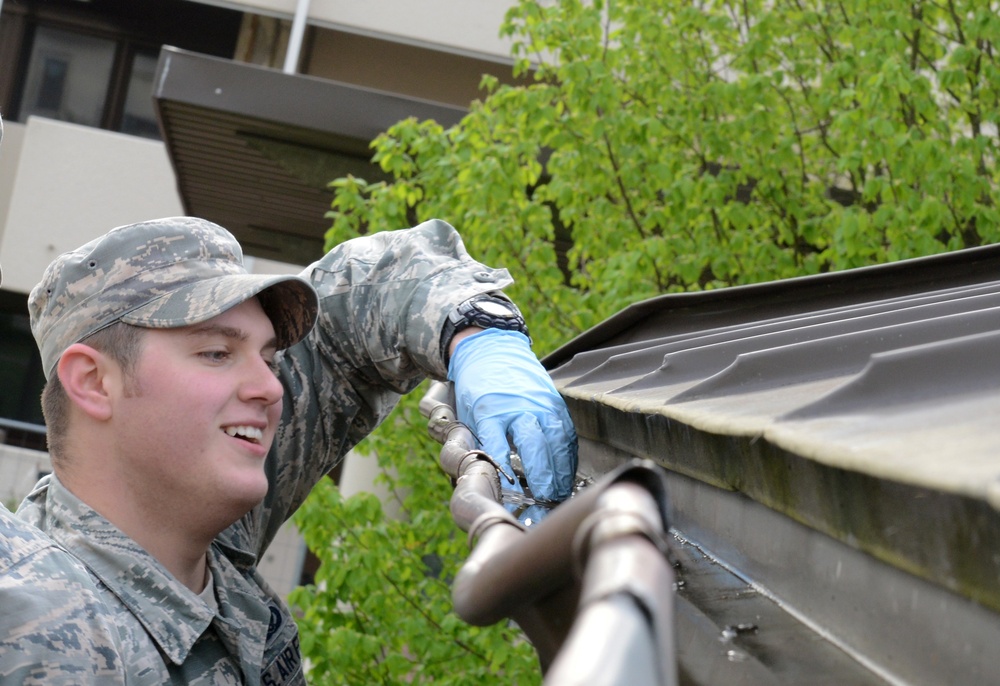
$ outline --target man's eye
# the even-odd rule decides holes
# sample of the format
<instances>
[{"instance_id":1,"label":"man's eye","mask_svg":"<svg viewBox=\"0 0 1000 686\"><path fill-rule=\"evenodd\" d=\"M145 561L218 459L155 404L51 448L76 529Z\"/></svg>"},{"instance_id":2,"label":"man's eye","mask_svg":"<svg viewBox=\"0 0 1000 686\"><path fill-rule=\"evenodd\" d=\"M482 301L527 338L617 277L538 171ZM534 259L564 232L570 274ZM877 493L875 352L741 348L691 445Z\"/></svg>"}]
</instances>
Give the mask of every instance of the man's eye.
<instances>
[{"instance_id":1,"label":"man's eye","mask_svg":"<svg viewBox=\"0 0 1000 686\"><path fill-rule=\"evenodd\" d=\"M229 352L222 350L210 350L201 352L200 355L206 359L215 362L222 362L229 358Z\"/></svg>"}]
</instances>

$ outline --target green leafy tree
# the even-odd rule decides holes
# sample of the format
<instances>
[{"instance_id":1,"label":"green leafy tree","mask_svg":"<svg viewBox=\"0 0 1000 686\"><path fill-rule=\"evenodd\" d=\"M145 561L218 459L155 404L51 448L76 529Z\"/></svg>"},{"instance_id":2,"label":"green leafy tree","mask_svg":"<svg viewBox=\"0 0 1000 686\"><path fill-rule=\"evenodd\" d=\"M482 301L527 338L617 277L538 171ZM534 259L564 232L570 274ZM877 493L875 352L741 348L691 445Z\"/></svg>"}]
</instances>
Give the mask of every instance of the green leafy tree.
<instances>
[{"instance_id":1,"label":"green leafy tree","mask_svg":"<svg viewBox=\"0 0 1000 686\"><path fill-rule=\"evenodd\" d=\"M514 87L483 79L484 96L458 125L446 130L433 121L402 121L373 142L374 159L392 180L373 184L354 177L335 180L330 243L372 230L401 228L435 216L457 225L471 253L487 263L507 266L517 281L509 291L525 312L540 355L632 302L662 293L729 286L929 254L998 241L997 118L1000 111L1000 7L984 0L731 0L556 0L545 2L522 0L512 7L501 30L514 41L515 72L530 83ZM463 557L462 543L447 518L448 483L433 471L435 451L410 400L372 440L403 505L403 520L387 522L370 499L340 500L323 488L299 518L311 546L325 555L324 587L301 594L306 654L331 683L393 682L401 675L445 681L435 664L505 683L529 683L533 660L507 627L478 631L448 618L447 580ZM424 546L435 551L441 569L429 570Z\"/></svg>"}]
</instances>

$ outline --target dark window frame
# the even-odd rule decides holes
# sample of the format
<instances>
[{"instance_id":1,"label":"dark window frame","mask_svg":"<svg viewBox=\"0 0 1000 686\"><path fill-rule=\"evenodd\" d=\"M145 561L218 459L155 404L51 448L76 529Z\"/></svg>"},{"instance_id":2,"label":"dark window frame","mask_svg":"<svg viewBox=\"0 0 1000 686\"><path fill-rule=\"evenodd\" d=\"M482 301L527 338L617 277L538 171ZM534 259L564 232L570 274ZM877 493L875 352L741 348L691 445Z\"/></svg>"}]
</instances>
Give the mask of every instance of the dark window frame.
<instances>
[{"instance_id":1,"label":"dark window frame","mask_svg":"<svg viewBox=\"0 0 1000 686\"><path fill-rule=\"evenodd\" d=\"M99 0L83 3L72 0L8 0L3 3L0 18L0 65L6 65L0 72L0 111L7 120L20 121L24 87L36 29L45 27L113 41L116 46L113 65L99 128L116 131L121 129L128 89L135 58L138 54L157 55L163 45L171 45L206 54L230 58L235 50L243 13L235 10L181 0Z\"/></svg>"}]
</instances>

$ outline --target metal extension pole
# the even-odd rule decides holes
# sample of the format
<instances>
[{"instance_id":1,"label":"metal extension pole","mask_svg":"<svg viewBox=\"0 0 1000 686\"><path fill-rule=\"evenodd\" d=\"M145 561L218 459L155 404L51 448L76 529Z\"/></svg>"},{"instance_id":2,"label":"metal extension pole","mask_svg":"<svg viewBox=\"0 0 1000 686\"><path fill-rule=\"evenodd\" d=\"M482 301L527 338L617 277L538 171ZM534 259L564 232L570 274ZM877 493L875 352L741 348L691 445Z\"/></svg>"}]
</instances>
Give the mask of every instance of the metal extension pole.
<instances>
[{"instance_id":1,"label":"metal extension pole","mask_svg":"<svg viewBox=\"0 0 1000 686\"><path fill-rule=\"evenodd\" d=\"M545 686L631 686L638 684L677 686L677 651L674 630L674 570L663 549L663 532L658 504L650 491L637 481L621 480L604 489L590 516L574 535L575 561L582 578L582 590L572 629L545 678Z\"/></svg>"},{"instance_id":2,"label":"metal extension pole","mask_svg":"<svg viewBox=\"0 0 1000 686\"><path fill-rule=\"evenodd\" d=\"M310 0L298 0L296 9L290 33L283 70L285 73L292 74L297 72L304 32L309 10Z\"/></svg>"},{"instance_id":3,"label":"metal extension pole","mask_svg":"<svg viewBox=\"0 0 1000 686\"><path fill-rule=\"evenodd\" d=\"M456 480L450 508L456 525L469 533L471 552L452 584L454 611L469 624L484 626L510 618L518 624L536 649L547 686L629 686L636 683L677 686L677 672L673 614L673 569L667 555L666 489L664 475L652 463L637 461L622 466L553 510L539 525L527 531L501 504L498 468L489 456L477 449L471 430L456 421L450 384L434 383L419 405L432 437L443 444L440 457L441 468Z\"/></svg>"}]
</instances>

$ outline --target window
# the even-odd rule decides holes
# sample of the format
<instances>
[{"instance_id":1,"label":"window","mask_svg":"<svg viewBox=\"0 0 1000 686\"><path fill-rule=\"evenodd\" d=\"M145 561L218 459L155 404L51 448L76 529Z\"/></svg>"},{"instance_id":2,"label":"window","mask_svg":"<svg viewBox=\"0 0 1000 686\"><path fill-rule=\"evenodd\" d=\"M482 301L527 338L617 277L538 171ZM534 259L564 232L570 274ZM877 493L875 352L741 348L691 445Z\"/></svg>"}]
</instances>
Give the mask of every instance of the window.
<instances>
[{"instance_id":1,"label":"window","mask_svg":"<svg viewBox=\"0 0 1000 686\"><path fill-rule=\"evenodd\" d=\"M25 122L30 114L97 127L102 123L114 63L116 44L111 40L91 37L62 30L40 27L35 34L29 60L20 111L15 118Z\"/></svg>"},{"instance_id":2,"label":"window","mask_svg":"<svg viewBox=\"0 0 1000 686\"><path fill-rule=\"evenodd\" d=\"M44 381L40 357L29 327L28 315L0 310L0 388L5 389L0 395L0 417L28 423L41 424L43 420L39 400Z\"/></svg>"},{"instance_id":3,"label":"window","mask_svg":"<svg viewBox=\"0 0 1000 686\"><path fill-rule=\"evenodd\" d=\"M155 53L139 53L134 57L126 94L120 130L124 133L153 138L159 138L158 127L153 106L153 83L158 57Z\"/></svg>"},{"instance_id":4,"label":"window","mask_svg":"<svg viewBox=\"0 0 1000 686\"><path fill-rule=\"evenodd\" d=\"M152 100L153 80L160 49L164 44L229 59L234 54L243 14L237 11L184 0L95 0L87 3L76 0L23 0L0 4L0 109L6 118L23 122L30 116L39 116L151 138L160 138Z\"/></svg>"},{"instance_id":5,"label":"window","mask_svg":"<svg viewBox=\"0 0 1000 686\"><path fill-rule=\"evenodd\" d=\"M66 74L69 65L66 60L56 57L46 57L42 66L41 83L38 89L38 95L36 101L36 106L39 111L57 111L61 108L63 92L65 88Z\"/></svg>"}]
</instances>

